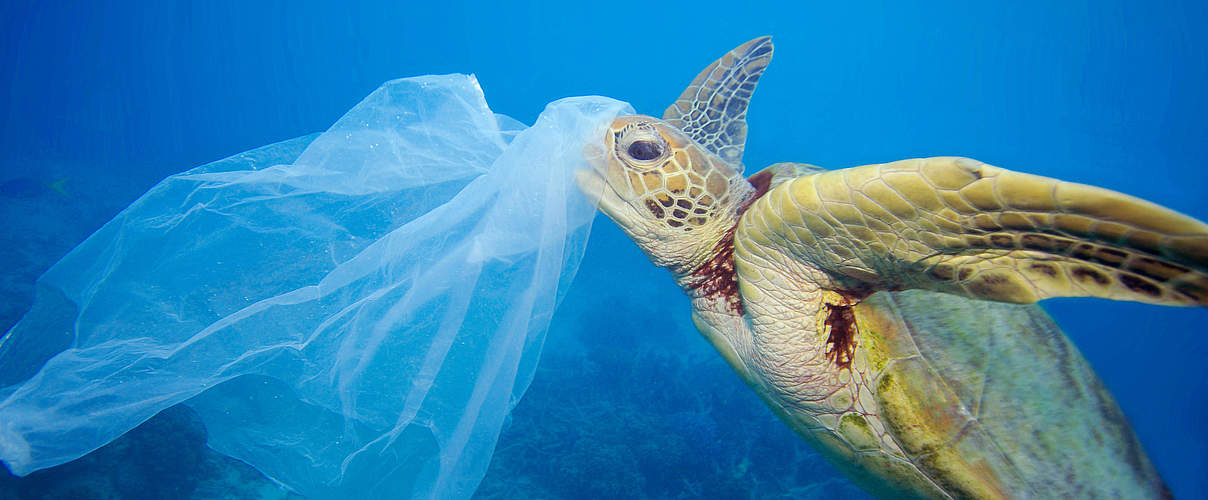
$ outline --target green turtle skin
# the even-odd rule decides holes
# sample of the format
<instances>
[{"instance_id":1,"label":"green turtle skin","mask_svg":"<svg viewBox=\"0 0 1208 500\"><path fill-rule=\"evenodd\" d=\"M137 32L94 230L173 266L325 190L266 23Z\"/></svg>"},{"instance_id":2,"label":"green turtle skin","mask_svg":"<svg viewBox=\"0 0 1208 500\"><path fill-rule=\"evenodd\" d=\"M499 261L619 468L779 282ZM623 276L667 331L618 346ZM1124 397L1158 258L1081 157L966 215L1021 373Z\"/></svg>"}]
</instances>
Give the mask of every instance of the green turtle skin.
<instances>
[{"instance_id":1,"label":"green turtle skin","mask_svg":"<svg viewBox=\"0 0 1208 500\"><path fill-rule=\"evenodd\" d=\"M594 170L579 173L578 183L657 265L666 268L691 299L693 320L701 333L783 421L869 492L888 498L1169 498L1170 494L1114 400L1073 344L1035 302L1055 296L1086 296L1169 305L1208 306L1208 225L1155 204L1107 190L1009 171L964 158L926 158L830 171L803 164L776 164L746 179L742 174L746 106L773 52L767 36L740 46L702 71L663 117L618 117L587 156Z\"/></svg>"}]
</instances>

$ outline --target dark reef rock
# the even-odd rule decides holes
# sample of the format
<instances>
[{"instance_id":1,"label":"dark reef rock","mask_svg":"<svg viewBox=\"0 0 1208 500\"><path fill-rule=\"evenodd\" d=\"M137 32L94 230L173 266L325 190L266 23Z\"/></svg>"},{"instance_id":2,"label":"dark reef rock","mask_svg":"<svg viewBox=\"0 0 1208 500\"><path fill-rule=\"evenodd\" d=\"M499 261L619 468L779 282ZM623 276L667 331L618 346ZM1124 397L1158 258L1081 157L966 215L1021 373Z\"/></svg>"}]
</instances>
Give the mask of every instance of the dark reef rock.
<instances>
[{"instance_id":1,"label":"dark reef rock","mask_svg":"<svg viewBox=\"0 0 1208 500\"><path fill-rule=\"evenodd\" d=\"M6 469L0 477L0 500L130 500L157 499L268 499L301 498L283 490L246 464L219 454L206 447L206 431L197 415L185 405L177 405L166 410L107 445L79 459L53 468L37 471L23 478L12 476Z\"/></svg>"}]
</instances>

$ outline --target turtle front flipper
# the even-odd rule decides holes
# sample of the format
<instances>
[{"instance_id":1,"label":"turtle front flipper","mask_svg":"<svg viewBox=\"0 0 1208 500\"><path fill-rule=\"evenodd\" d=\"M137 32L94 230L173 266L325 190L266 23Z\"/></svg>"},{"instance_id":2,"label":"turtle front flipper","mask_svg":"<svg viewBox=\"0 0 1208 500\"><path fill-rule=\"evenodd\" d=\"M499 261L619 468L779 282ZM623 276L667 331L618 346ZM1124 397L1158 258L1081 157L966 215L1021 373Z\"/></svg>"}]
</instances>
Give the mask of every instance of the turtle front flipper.
<instances>
[{"instance_id":1,"label":"turtle front flipper","mask_svg":"<svg viewBox=\"0 0 1208 500\"><path fill-rule=\"evenodd\" d=\"M665 112L663 119L686 134L695 142L733 166L741 173L741 161L747 132L746 117L748 104L760 77L772 59L773 45L768 35L747 42L731 51L701 71L687 88Z\"/></svg>"},{"instance_id":2,"label":"turtle front flipper","mask_svg":"<svg viewBox=\"0 0 1208 500\"><path fill-rule=\"evenodd\" d=\"M779 241L796 257L812 263L837 281L822 288L927 289L982 299L1021 303L1062 296L1089 296L1171 305L1208 305L1208 225L1153 203L1105 189L1005 170L968 159L947 157L910 160L838 170L800 177L777 186L751 206L737 229L753 241Z\"/></svg>"}]
</instances>

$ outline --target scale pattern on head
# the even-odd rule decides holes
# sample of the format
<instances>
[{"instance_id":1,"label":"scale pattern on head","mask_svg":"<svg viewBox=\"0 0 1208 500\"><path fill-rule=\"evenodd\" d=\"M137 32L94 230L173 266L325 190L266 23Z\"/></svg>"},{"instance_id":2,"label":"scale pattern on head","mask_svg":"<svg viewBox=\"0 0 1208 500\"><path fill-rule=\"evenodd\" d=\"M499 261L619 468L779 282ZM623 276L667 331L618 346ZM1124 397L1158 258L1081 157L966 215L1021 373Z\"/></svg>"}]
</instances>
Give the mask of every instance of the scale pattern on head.
<instances>
[{"instance_id":1,"label":"scale pattern on head","mask_svg":"<svg viewBox=\"0 0 1208 500\"><path fill-rule=\"evenodd\" d=\"M599 193L599 209L613 219L658 266L668 268L684 286L697 286L704 279L697 275L713 261L728 263L733 231L741 212L757 191L742 175L741 159L746 133L746 108L759 76L772 56L771 38L763 37L743 44L704 70L661 119L645 116L618 117L604 135L602 148L589 147L585 153L593 166L593 172L578 174L579 185L590 194Z\"/></svg>"},{"instance_id":2,"label":"scale pattern on head","mask_svg":"<svg viewBox=\"0 0 1208 500\"><path fill-rule=\"evenodd\" d=\"M747 131L746 113L749 102L759 79L772 57L773 47L770 37L765 36L744 43L702 70L660 120L644 116L621 117L614 122L606 139L609 162L605 176L621 198L633 205L639 213L647 212L663 225L688 231L706 224L720 213L732 216L742 201L733 198L747 193L741 161ZM730 189L736 183L740 189Z\"/></svg>"},{"instance_id":3,"label":"scale pattern on head","mask_svg":"<svg viewBox=\"0 0 1208 500\"><path fill-rule=\"evenodd\" d=\"M615 121L605 139L609 156L617 159L607 169L607 177L617 194L628 202L668 227L688 231L704 225L716 216L719 210L731 206L730 184L739 174L723 162L703 149L679 130L665 122L651 117L638 115L620 118Z\"/></svg>"},{"instance_id":4,"label":"scale pattern on head","mask_svg":"<svg viewBox=\"0 0 1208 500\"><path fill-rule=\"evenodd\" d=\"M733 166L741 173L741 164L747 131L746 117L749 101L763 72L771 61L773 50L772 38L765 36L750 41L736 48L700 72L678 99L665 111L663 119L673 126L687 133L697 142Z\"/></svg>"}]
</instances>

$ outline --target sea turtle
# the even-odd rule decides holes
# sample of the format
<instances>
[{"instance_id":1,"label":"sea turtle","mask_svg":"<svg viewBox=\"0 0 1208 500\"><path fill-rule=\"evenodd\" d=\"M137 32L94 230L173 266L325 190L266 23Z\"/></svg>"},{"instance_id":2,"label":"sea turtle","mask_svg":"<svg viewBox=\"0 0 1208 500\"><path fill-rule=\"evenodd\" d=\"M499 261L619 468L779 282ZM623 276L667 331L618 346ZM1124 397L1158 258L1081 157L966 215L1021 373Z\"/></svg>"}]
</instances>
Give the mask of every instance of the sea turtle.
<instances>
[{"instance_id":1,"label":"sea turtle","mask_svg":"<svg viewBox=\"0 0 1208 500\"><path fill-rule=\"evenodd\" d=\"M578 182L656 265L667 268L691 299L694 322L703 335L782 420L867 490L884 497L973 498L1040 497L1168 498L1168 491L1109 392L1069 340L1034 302L1048 297L1089 296L1172 305L1208 305L1208 225L1155 204L1111 191L1007 170L962 157L922 158L830 171L804 164L778 163L746 179L741 175L747 103L773 52L770 37L743 44L702 71L660 120L646 115L617 117L599 144L586 150L593 169L579 173Z\"/></svg>"}]
</instances>

